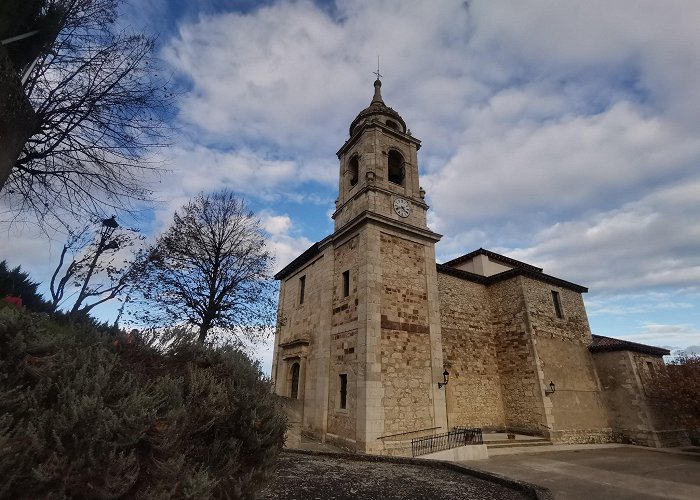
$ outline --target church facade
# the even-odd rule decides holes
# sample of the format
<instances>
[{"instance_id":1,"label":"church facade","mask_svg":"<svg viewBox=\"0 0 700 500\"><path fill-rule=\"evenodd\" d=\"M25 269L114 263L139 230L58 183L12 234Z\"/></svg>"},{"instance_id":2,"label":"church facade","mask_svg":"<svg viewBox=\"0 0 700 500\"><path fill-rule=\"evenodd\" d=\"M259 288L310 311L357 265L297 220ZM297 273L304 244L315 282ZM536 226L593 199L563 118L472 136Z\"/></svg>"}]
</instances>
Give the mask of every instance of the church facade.
<instances>
[{"instance_id":1,"label":"church facade","mask_svg":"<svg viewBox=\"0 0 700 500\"><path fill-rule=\"evenodd\" d=\"M591 335L583 299L587 288L544 273L542 269L481 248L444 264L436 264L435 245L442 236L427 228L425 194L419 183L418 153L421 143L411 133L401 116L383 102L380 80L376 80L372 102L350 123L349 138L337 153L339 161L339 193L334 214L334 232L305 251L277 274L280 291L272 370L275 393L297 402L304 432L368 453L405 455L411 438L439 434L457 425L545 436L558 443L631 442L653 446L670 446L685 442L685 432L675 429L671 416L652 400L644 386L655 371L663 370L665 349Z\"/></svg>"}]
</instances>

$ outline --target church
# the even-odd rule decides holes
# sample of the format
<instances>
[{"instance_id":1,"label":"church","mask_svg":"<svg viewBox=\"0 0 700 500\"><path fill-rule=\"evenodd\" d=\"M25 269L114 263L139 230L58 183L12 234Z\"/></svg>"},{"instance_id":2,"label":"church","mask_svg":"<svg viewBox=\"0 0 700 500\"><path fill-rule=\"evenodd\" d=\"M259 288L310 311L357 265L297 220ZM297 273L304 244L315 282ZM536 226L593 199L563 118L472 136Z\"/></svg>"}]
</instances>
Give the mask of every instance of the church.
<instances>
[{"instance_id":1,"label":"church","mask_svg":"<svg viewBox=\"0 0 700 500\"><path fill-rule=\"evenodd\" d=\"M376 79L371 103L350 123L349 138L338 151L339 181L333 233L310 247L275 275L280 287L271 380L277 393L298 406L303 432L369 454L410 455L410 439L443 433L456 426L478 427L484 430L541 436L557 443L625 442L653 446L677 446L687 442L687 433L676 428L671 416L647 389L653 374L665 368L663 357L669 350L591 334L582 294L588 290L583 286L547 274L540 268L481 248L442 264L436 263L435 245L442 237L427 226L425 192L420 185L418 155L422 142L412 135L399 113L385 104L381 92L382 81Z\"/></svg>"}]
</instances>

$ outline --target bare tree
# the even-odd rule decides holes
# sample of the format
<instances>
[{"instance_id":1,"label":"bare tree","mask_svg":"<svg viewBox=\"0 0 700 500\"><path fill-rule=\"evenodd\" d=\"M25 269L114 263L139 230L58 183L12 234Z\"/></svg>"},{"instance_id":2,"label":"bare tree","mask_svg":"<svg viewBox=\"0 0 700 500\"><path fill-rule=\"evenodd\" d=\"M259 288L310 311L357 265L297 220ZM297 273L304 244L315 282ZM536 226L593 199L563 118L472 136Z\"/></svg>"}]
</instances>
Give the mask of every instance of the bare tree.
<instances>
[{"instance_id":1,"label":"bare tree","mask_svg":"<svg viewBox=\"0 0 700 500\"><path fill-rule=\"evenodd\" d=\"M68 314L72 316L89 313L93 308L115 298L134 282L140 274L142 269L140 253L132 254L125 260L122 252L143 238L133 230L121 228L113 217L102 221L100 228L96 233L91 233L87 228L72 235L64 246L57 266L51 278L50 289L53 307L57 308L67 300L73 300L74 294L67 293L71 286L79 289ZM71 260L64 269L69 252L74 255ZM122 254L116 253L121 250Z\"/></svg>"},{"instance_id":2,"label":"bare tree","mask_svg":"<svg viewBox=\"0 0 700 500\"><path fill-rule=\"evenodd\" d=\"M162 77L158 77L152 57L154 38L118 30L116 21L121 0L44 0L44 8L59 12L59 30L43 47L31 65L24 91L36 115L35 125L18 158L2 192L9 198L12 210L18 212L30 211L45 223L48 216L64 213L104 217L106 213L131 207L134 201L150 199L151 193L147 181L158 165L149 160L149 153L166 143L164 117L170 110L172 97Z\"/></svg>"},{"instance_id":3,"label":"bare tree","mask_svg":"<svg viewBox=\"0 0 700 500\"><path fill-rule=\"evenodd\" d=\"M263 332L275 322L274 283L270 274L272 258L266 247L266 241L258 220L232 192L225 190L211 194L201 194L177 212L171 226L152 248L142 293L151 306L148 310L155 321L190 325L198 328L198 341L204 342L210 329L217 328L243 332L250 337Z\"/></svg>"},{"instance_id":4,"label":"bare tree","mask_svg":"<svg viewBox=\"0 0 700 500\"><path fill-rule=\"evenodd\" d=\"M53 11L45 7L48 0L4 0L0 5L0 97L0 163L0 191L4 185L28 137L32 135L37 118L22 87L22 77L26 70L41 52L49 39L55 37L55 21L58 17L53 15Z\"/></svg>"}]
</instances>

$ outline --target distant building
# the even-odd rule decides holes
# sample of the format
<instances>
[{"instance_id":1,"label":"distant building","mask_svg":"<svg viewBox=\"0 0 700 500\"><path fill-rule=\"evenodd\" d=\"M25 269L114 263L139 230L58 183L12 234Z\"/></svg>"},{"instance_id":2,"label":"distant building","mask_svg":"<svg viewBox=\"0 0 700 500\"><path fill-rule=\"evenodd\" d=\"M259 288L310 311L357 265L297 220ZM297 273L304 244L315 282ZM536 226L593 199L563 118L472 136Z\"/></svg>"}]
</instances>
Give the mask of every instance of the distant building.
<instances>
[{"instance_id":1,"label":"distant building","mask_svg":"<svg viewBox=\"0 0 700 500\"><path fill-rule=\"evenodd\" d=\"M281 283L272 373L277 394L297 400L303 429L325 440L335 440L368 453L405 454L410 438L442 432L454 426L470 426L547 436L554 442L587 443L622 441L657 446L679 445L687 439L644 394L648 372L664 369L664 349L591 335L582 295L587 288L544 273L542 269L481 248L444 264L436 264L434 245L442 238L427 227L425 193L420 186L417 153L422 143L412 136L401 116L382 101L380 80L376 80L372 102L350 123L350 137L338 152L340 170L334 232L305 251L276 275ZM449 373L447 385L443 385L445 370Z\"/></svg>"}]
</instances>

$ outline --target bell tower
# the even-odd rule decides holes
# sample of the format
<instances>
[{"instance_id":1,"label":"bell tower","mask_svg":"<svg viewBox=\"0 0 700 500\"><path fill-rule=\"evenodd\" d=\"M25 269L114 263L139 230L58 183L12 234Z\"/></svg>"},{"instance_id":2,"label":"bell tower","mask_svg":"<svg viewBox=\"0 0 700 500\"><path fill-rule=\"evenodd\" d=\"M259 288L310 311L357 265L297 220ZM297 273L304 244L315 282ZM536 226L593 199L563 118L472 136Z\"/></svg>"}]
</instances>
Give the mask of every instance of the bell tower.
<instances>
[{"instance_id":1,"label":"bell tower","mask_svg":"<svg viewBox=\"0 0 700 500\"><path fill-rule=\"evenodd\" d=\"M439 300L434 245L442 237L427 228L425 194L420 185L417 153L421 142L413 137L400 114L385 104L381 92L382 82L377 78L370 106L360 111L349 127L350 136L337 153L339 161L339 191L334 214L335 232L320 244L332 258L326 261L332 270L332 292L329 298L331 311L328 368L327 434L348 440L364 452L385 453L395 445L396 436L413 437L447 430L445 391L438 386L444 370L441 337Z\"/></svg>"},{"instance_id":2,"label":"bell tower","mask_svg":"<svg viewBox=\"0 0 700 500\"><path fill-rule=\"evenodd\" d=\"M340 162L339 193L333 218L336 232L365 212L427 230L426 219L427 206L424 201L425 193L419 183L417 152L420 148L420 141L412 136L401 116L393 109L385 105L381 93L382 82L378 78L374 83L374 94L369 106L360 112L350 125L350 137L337 153Z\"/></svg>"}]
</instances>

